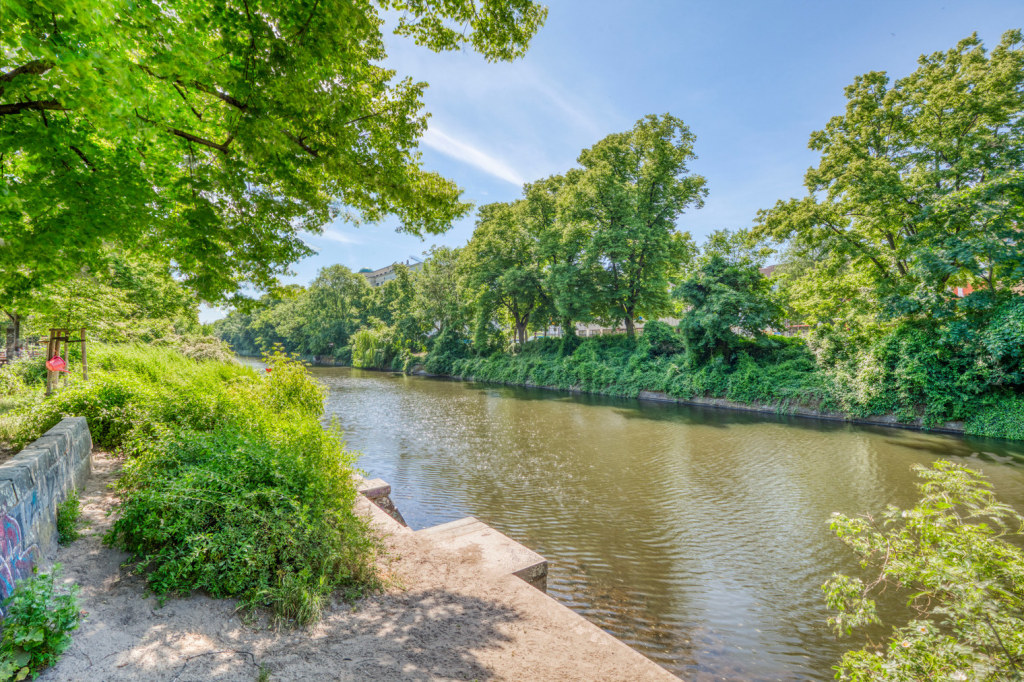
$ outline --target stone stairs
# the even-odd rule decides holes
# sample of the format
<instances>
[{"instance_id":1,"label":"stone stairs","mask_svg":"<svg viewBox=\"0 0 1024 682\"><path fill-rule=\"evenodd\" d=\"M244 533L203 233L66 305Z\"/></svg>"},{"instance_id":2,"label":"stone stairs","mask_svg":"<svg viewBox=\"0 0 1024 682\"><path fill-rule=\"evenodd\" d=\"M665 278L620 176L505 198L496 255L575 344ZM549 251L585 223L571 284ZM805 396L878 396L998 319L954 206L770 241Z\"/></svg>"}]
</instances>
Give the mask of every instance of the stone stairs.
<instances>
[{"instance_id":1,"label":"stone stairs","mask_svg":"<svg viewBox=\"0 0 1024 682\"><path fill-rule=\"evenodd\" d=\"M545 558L473 517L466 517L458 520L417 531L417 535L430 537L439 547L452 550L461 550L473 545L479 549L484 562L504 572L517 576L542 592L546 592L548 564Z\"/></svg>"}]
</instances>

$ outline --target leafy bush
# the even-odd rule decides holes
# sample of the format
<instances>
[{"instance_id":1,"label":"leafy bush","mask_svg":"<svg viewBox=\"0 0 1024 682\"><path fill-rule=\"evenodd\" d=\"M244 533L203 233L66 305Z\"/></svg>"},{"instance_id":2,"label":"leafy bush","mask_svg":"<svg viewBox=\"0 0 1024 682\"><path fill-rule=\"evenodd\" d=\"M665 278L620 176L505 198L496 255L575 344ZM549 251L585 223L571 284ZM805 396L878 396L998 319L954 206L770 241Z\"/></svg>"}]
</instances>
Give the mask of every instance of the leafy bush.
<instances>
[{"instance_id":1,"label":"leafy bush","mask_svg":"<svg viewBox=\"0 0 1024 682\"><path fill-rule=\"evenodd\" d=\"M1010 394L996 395L989 403L981 406L976 411L965 423L965 432L970 435L1007 439L1024 440L1024 396Z\"/></svg>"},{"instance_id":2,"label":"leafy bush","mask_svg":"<svg viewBox=\"0 0 1024 682\"><path fill-rule=\"evenodd\" d=\"M26 386L24 381L19 374L14 371L7 365L0 367L0 396L10 396L18 393L24 390Z\"/></svg>"},{"instance_id":3,"label":"leafy bush","mask_svg":"<svg viewBox=\"0 0 1024 682\"><path fill-rule=\"evenodd\" d=\"M688 399L698 396L720 397L747 403L757 402L780 405L808 404L828 409L833 403L811 355L800 340L769 338L758 344L748 341L737 354L738 362L730 366L722 356L697 367L690 366L684 353L669 354L673 344L680 344L680 337L666 325L664 330L650 322L648 329L638 340L622 335L585 338L570 355L563 357L558 339L541 339L528 343L521 354L458 359L450 363L452 375L484 381L571 389L607 395L635 397L642 391L660 391L679 398Z\"/></svg>"},{"instance_id":4,"label":"leafy bush","mask_svg":"<svg viewBox=\"0 0 1024 682\"><path fill-rule=\"evenodd\" d=\"M1024 383L1024 368L1021 363L1024 358L1024 296L1014 296L995 310L990 322L981 329L982 344L991 357L1000 375L998 378L1010 383Z\"/></svg>"},{"instance_id":5,"label":"leafy bush","mask_svg":"<svg viewBox=\"0 0 1024 682\"><path fill-rule=\"evenodd\" d=\"M318 619L324 598L337 588L356 588L372 579L373 569L367 558L372 548L365 526L352 512L355 495L350 472L354 457L341 449L339 434L324 431L315 420L301 424L275 427L277 434L246 435L232 428L209 432L180 431L166 437L154 448L129 461L117 488L124 500L107 540L134 554L137 568L146 572L150 587L160 596L202 589L215 597L238 597L246 607L267 606L280 618L305 623Z\"/></svg>"},{"instance_id":6,"label":"leafy bush","mask_svg":"<svg viewBox=\"0 0 1024 682\"><path fill-rule=\"evenodd\" d=\"M214 337L204 336L177 337L172 345L183 355L196 361L213 360L224 362L231 362L234 358L234 354L229 345L224 341Z\"/></svg>"},{"instance_id":7,"label":"leafy bush","mask_svg":"<svg viewBox=\"0 0 1024 682\"><path fill-rule=\"evenodd\" d=\"M78 528L78 522L81 515L80 500L77 490L72 489L65 500L56 506L56 526L58 533L58 543L65 546L76 540L80 535Z\"/></svg>"},{"instance_id":8,"label":"leafy bush","mask_svg":"<svg viewBox=\"0 0 1024 682\"><path fill-rule=\"evenodd\" d=\"M840 634L849 634L853 628L880 623L873 595L895 587L906 591L910 613L907 625L895 628L884 652L864 649L847 652L836 669L840 680L998 680L1019 678L1024 659L1024 551L1010 542L1020 543L1024 517L997 500L980 473L943 460L928 469L918 466L922 499L909 511L890 506L880 520L833 515L831 526L841 540L861 557L863 565L878 572L866 583L859 578L836 574L823 586L829 607L837 612L828 622Z\"/></svg>"},{"instance_id":9,"label":"leafy bush","mask_svg":"<svg viewBox=\"0 0 1024 682\"><path fill-rule=\"evenodd\" d=\"M838 362L828 370L834 384L837 397L843 410L857 415L894 414L903 421L910 421L921 416L926 425L967 418L974 412L985 393L991 390L987 367L971 350L956 346L940 330L910 323L900 325L876 338L870 345L853 350L844 361Z\"/></svg>"},{"instance_id":10,"label":"leafy bush","mask_svg":"<svg viewBox=\"0 0 1024 682\"><path fill-rule=\"evenodd\" d=\"M361 368L384 369L389 368L400 351L395 340L394 330L384 325L379 325L372 327L364 327L355 332L350 339L351 350L351 363L353 367Z\"/></svg>"},{"instance_id":11,"label":"leafy bush","mask_svg":"<svg viewBox=\"0 0 1024 682\"><path fill-rule=\"evenodd\" d=\"M46 377L45 360L44 358L23 357L6 364L3 368L19 379L25 384L30 386L43 383Z\"/></svg>"},{"instance_id":12,"label":"leafy bush","mask_svg":"<svg viewBox=\"0 0 1024 682\"><path fill-rule=\"evenodd\" d=\"M356 494L352 475L353 455L344 449L338 432L321 427L324 392L299 362L279 352L266 357L272 372L260 374L235 363L190 360L169 348L96 347L96 375L88 382L75 382L31 410L18 437L31 440L66 414L86 415L96 444L129 455L117 487L120 515L105 540L131 553L136 566L145 572L152 590L161 596L204 590L217 597L237 597L245 607L268 606L279 619L307 623L318 618L324 598L334 590L358 591L377 584L374 557L377 546L364 521L352 510Z\"/></svg>"},{"instance_id":13,"label":"leafy bush","mask_svg":"<svg viewBox=\"0 0 1024 682\"><path fill-rule=\"evenodd\" d=\"M688 363L695 367L716 357L723 357L729 365L736 360L738 351L751 339L761 340L766 329L778 327L783 315L782 308L776 303L770 284L752 261L734 261L721 253L710 253L701 258L698 267L673 290L673 295L687 306L679 325L686 346Z\"/></svg>"},{"instance_id":14,"label":"leafy bush","mask_svg":"<svg viewBox=\"0 0 1024 682\"><path fill-rule=\"evenodd\" d=\"M653 355L673 355L684 351L683 339L680 333L667 324L659 321L646 322L641 340L646 343Z\"/></svg>"},{"instance_id":15,"label":"leafy bush","mask_svg":"<svg viewBox=\"0 0 1024 682\"><path fill-rule=\"evenodd\" d=\"M454 329L450 328L442 331L433 342L429 356L425 364L426 371L433 374L448 374L452 373L455 362L468 356L469 352L468 345L470 341Z\"/></svg>"},{"instance_id":16,"label":"leafy bush","mask_svg":"<svg viewBox=\"0 0 1024 682\"><path fill-rule=\"evenodd\" d=\"M35 677L42 670L53 665L72 640L69 633L79 627L80 615L77 599L77 587L72 587L69 593L59 595L55 583L60 567L58 563L50 573L31 577L18 583L13 595L5 602L2 634L0 638L0 680L22 680L29 676Z\"/></svg>"}]
</instances>

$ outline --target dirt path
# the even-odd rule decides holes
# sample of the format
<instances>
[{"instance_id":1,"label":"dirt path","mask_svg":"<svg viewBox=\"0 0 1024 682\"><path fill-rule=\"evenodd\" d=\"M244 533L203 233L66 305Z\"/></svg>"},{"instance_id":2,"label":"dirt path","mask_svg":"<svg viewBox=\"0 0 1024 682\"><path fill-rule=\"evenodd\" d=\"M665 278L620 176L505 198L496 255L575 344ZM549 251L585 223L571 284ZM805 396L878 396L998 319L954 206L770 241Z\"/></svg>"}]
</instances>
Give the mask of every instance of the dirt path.
<instances>
[{"instance_id":1,"label":"dirt path","mask_svg":"<svg viewBox=\"0 0 1024 682\"><path fill-rule=\"evenodd\" d=\"M107 486L118 476L119 462L100 452L94 454L93 473L82 496L84 516L89 523L82 538L58 552L57 560L64 565L64 580L81 585L81 606L88 614L59 665L41 675L41 680L257 680L263 667L271 680L674 680L672 676L517 578L490 573L473 553L438 553L430 542L411 533L396 533L387 540L395 559L391 566L406 589L387 592L353 604L332 603L320 624L304 630L274 631L244 624L234 611L234 602L200 596L171 600L160 609L154 597L146 596L144 580L119 568L126 554L103 546L99 540L111 523L107 513L114 500Z\"/></svg>"}]
</instances>

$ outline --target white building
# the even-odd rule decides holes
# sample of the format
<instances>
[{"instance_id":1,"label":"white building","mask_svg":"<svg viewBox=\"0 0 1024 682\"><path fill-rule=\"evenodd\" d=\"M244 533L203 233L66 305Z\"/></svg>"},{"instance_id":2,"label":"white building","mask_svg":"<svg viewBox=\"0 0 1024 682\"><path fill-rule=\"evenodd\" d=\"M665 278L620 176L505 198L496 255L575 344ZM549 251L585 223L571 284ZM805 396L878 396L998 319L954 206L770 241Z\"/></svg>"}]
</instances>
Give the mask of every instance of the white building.
<instances>
[{"instance_id":1,"label":"white building","mask_svg":"<svg viewBox=\"0 0 1024 682\"><path fill-rule=\"evenodd\" d=\"M379 286L388 281L395 279L395 267L398 263L397 262L376 270L362 273L366 278L371 286L375 287ZM411 263L406 260L404 264L411 272L419 271L423 266L422 262Z\"/></svg>"}]
</instances>

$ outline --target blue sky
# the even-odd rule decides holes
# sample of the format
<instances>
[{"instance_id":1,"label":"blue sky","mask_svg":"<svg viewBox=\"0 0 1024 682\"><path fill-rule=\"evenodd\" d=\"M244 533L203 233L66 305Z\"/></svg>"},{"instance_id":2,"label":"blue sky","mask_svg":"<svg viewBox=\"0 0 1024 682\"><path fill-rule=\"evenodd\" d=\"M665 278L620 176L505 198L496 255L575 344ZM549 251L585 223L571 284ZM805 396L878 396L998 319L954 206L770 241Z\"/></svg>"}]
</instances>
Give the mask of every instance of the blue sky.
<instances>
[{"instance_id":1,"label":"blue sky","mask_svg":"<svg viewBox=\"0 0 1024 682\"><path fill-rule=\"evenodd\" d=\"M808 135L844 109L843 89L856 75L879 69L897 78L914 70L918 55L944 50L976 30L990 50L1005 30L1024 26L1024 3L1018 0L852 2L837 0L757 2L750 0L687 2L680 0L549 0L549 17L524 58L512 63L490 64L472 52L436 54L390 35L388 65L402 75L431 84L424 97L430 128L422 143L424 166L456 181L464 190L464 198L478 205L518 198L523 183L573 168L579 152L608 134L629 129L642 115L667 112L684 119L697 138L692 170L708 178L709 195L704 208L684 213L678 225L699 240L714 229L749 227L758 209L772 206L776 200L803 195L802 175L817 159L807 147ZM420 254L433 244L463 245L471 235L475 217L472 213L443 235L420 238L395 233L396 221L355 227L341 222L306 240L319 253L296 264L290 282L308 283L322 266L340 263L353 269L376 268ZM220 316L216 311L203 311L204 321Z\"/></svg>"}]
</instances>

